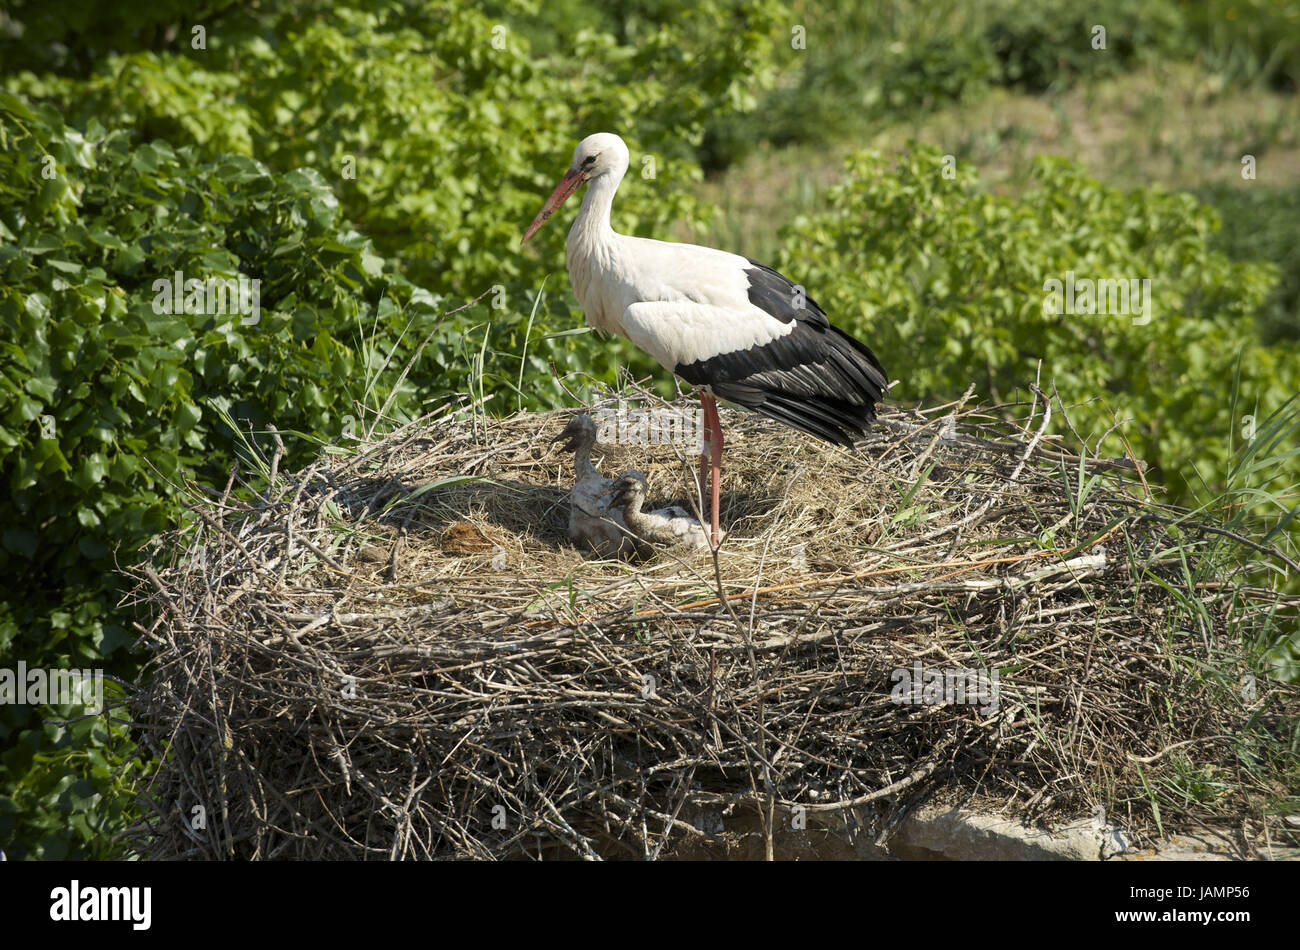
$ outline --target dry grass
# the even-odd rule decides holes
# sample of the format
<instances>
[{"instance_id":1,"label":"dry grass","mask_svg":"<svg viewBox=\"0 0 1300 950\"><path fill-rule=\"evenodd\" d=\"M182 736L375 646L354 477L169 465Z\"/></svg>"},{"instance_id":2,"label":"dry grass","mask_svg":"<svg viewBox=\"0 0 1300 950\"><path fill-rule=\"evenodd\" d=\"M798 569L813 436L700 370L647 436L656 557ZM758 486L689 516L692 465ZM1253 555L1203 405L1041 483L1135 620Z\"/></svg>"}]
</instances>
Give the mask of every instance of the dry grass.
<instances>
[{"instance_id":1,"label":"dry grass","mask_svg":"<svg viewBox=\"0 0 1300 950\"><path fill-rule=\"evenodd\" d=\"M571 458L550 449L566 418L556 413L487 420L446 413L283 476L272 461L268 489L197 494L192 524L163 542L136 590L156 618L141 635L154 660L133 709L146 740L162 759L135 842L147 858L657 857L708 852L720 824L749 823L758 854L787 855L814 831L885 846L898 819L917 802L943 795L1042 820L1076 816L1100 805L1137 840L1199 822L1286 836L1264 807L1279 793L1240 763L1241 744L1296 717L1297 690L1273 684L1243 696L1243 640L1274 595L1228 583L1191 591L1183 570L1201 557L1202 535L1150 501L1131 461L1081 459L1047 432L1045 411L1064 411L1042 397L1017 427L963 404L886 415L856 455L818 444L753 416L725 412L724 542L720 555L663 553L643 564L583 560L564 535ZM670 446L610 446L601 468L647 472L654 501L691 502L691 474ZM964 703L897 703L897 671L997 671L998 691ZM207 812L204 828L186 823L197 803ZM1195 781L1212 772L1214 793L1199 793ZM806 815L809 831L791 830L793 814Z\"/></svg>"}]
</instances>

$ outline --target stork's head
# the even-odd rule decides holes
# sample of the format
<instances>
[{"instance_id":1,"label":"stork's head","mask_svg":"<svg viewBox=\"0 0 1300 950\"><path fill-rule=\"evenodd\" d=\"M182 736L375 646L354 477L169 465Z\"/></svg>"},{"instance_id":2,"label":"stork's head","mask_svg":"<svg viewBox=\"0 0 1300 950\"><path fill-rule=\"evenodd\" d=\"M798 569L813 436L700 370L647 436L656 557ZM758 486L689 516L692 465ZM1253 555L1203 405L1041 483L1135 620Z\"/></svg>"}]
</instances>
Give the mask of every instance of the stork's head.
<instances>
[{"instance_id":1,"label":"stork's head","mask_svg":"<svg viewBox=\"0 0 1300 950\"><path fill-rule=\"evenodd\" d=\"M607 508L624 507L633 502L638 509L643 503L648 491L648 483L646 477L640 472L636 470L627 470L606 489L602 494L612 496L607 504Z\"/></svg>"},{"instance_id":2,"label":"stork's head","mask_svg":"<svg viewBox=\"0 0 1300 950\"><path fill-rule=\"evenodd\" d=\"M584 181L607 174L612 174L620 178L627 170L630 159L629 151L621 137L613 133L595 133L581 140L575 148L569 175L580 171L584 176Z\"/></svg>"},{"instance_id":3,"label":"stork's head","mask_svg":"<svg viewBox=\"0 0 1300 950\"><path fill-rule=\"evenodd\" d=\"M590 416L583 414L572 418L560 435L553 440L554 443L564 442L563 449L574 453L584 444L589 451L596 440L597 434L597 426Z\"/></svg>"},{"instance_id":4,"label":"stork's head","mask_svg":"<svg viewBox=\"0 0 1300 950\"><path fill-rule=\"evenodd\" d=\"M612 176L615 182L620 180L628 168L630 157L627 147L618 135L611 133L596 133L581 140L575 149L572 164L526 231L521 244L533 236L557 209L585 182L604 176Z\"/></svg>"}]
</instances>

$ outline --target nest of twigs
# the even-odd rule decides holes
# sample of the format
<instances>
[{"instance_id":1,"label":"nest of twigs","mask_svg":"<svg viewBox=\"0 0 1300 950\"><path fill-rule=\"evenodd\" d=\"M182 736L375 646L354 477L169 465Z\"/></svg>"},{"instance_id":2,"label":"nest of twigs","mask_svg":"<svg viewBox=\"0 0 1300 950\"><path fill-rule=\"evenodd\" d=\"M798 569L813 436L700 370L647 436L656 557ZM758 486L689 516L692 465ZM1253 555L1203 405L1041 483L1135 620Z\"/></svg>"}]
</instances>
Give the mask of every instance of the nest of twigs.
<instances>
[{"instance_id":1,"label":"nest of twigs","mask_svg":"<svg viewBox=\"0 0 1300 950\"><path fill-rule=\"evenodd\" d=\"M1188 575L1213 539L1154 502L1137 463L1084 457L1049 430L1064 408L1039 396L1008 424L1008 407L889 411L854 453L820 444L753 415L724 411L723 547L718 555L667 550L636 563L586 559L565 536L572 458L550 445L571 413L525 414L498 421L451 410L285 475L276 454L256 491L234 474L223 492L196 490L191 523L162 544L136 589L155 618L140 637L151 658L133 715L160 762L135 844L147 858L659 857L712 854L828 854L817 842L885 847L901 816L926 799L956 800L1049 823L1102 809L1136 843L1187 825L1260 821L1269 792L1237 755L1243 731L1295 713L1296 692L1274 684L1244 691L1243 630L1272 603L1221 576L1221 586L1189 589ZM634 467L648 474L654 503L696 501L691 452L654 444L597 446L606 475ZM1219 794L1185 792L1208 775Z\"/></svg>"}]
</instances>

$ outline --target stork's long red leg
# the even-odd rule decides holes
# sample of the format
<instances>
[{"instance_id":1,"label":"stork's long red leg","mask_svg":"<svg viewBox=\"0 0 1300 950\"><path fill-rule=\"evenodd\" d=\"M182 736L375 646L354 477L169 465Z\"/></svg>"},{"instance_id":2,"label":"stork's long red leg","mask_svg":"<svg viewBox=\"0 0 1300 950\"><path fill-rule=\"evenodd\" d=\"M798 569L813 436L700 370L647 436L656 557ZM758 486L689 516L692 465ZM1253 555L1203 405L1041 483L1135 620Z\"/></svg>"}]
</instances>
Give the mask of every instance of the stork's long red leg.
<instances>
[{"instance_id":1,"label":"stork's long red leg","mask_svg":"<svg viewBox=\"0 0 1300 950\"><path fill-rule=\"evenodd\" d=\"M703 410L704 420L704 430L702 450L699 461L698 481L699 485L699 496L702 515L709 498L710 446L711 433L707 408ZM702 406L707 396L701 394Z\"/></svg>"},{"instance_id":2,"label":"stork's long red leg","mask_svg":"<svg viewBox=\"0 0 1300 950\"><path fill-rule=\"evenodd\" d=\"M709 482L710 486L712 545L716 549L720 542L720 501L721 459L723 443L720 421L715 399L710 395L702 393L701 400L705 417L706 440L709 452L708 461L711 466ZM701 455L701 474L702 478L707 456Z\"/></svg>"},{"instance_id":3,"label":"stork's long red leg","mask_svg":"<svg viewBox=\"0 0 1300 950\"><path fill-rule=\"evenodd\" d=\"M720 420L715 404L713 408L713 436L711 440L712 458L711 486L712 490L712 546L716 549L720 543L720 501L721 461L723 442Z\"/></svg>"}]
</instances>

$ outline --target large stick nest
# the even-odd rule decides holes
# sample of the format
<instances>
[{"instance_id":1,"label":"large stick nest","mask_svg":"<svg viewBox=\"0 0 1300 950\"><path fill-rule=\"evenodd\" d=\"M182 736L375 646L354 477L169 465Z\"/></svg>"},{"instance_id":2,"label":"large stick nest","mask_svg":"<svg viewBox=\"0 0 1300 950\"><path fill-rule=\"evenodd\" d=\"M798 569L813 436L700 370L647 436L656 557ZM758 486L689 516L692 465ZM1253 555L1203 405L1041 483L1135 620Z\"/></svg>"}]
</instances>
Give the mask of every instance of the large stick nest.
<instances>
[{"instance_id":1,"label":"large stick nest","mask_svg":"<svg viewBox=\"0 0 1300 950\"><path fill-rule=\"evenodd\" d=\"M1051 823L1101 809L1135 841L1187 827L1259 824L1278 791L1243 764L1242 736L1295 719L1296 690L1252 678L1241 644L1277 598L1219 576L1219 585L1189 589L1189 577L1223 536L1204 534L1149 498L1138 464L1083 457L1050 431L1046 397L1018 409L1020 425L998 421L1008 408L887 412L855 454L823 445L755 416L724 411L723 547L719 555L666 550L638 563L586 560L565 535L573 457L551 447L569 413L523 414L501 421L449 411L347 452L330 451L295 475L269 471L269 487L255 492L234 476L223 494L195 487L191 523L163 541L136 589L154 618L141 637L151 658L133 717L161 761L135 841L148 858L661 857L697 854L843 854L886 843L898 820L920 801L940 799ZM694 503L693 457L671 445L600 445L606 475L634 467L648 474L654 503ZM960 696L922 691L953 670L997 679L997 692Z\"/></svg>"}]
</instances>

